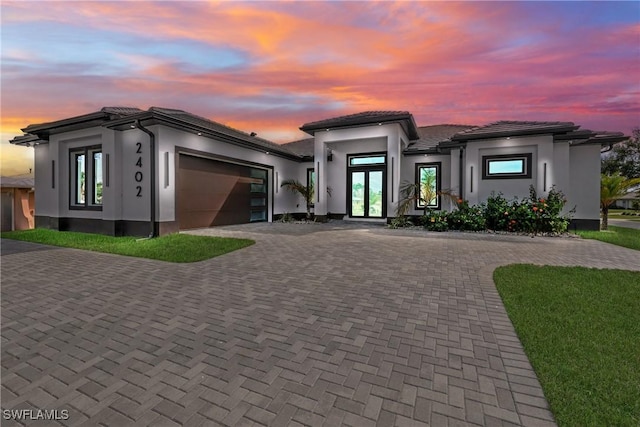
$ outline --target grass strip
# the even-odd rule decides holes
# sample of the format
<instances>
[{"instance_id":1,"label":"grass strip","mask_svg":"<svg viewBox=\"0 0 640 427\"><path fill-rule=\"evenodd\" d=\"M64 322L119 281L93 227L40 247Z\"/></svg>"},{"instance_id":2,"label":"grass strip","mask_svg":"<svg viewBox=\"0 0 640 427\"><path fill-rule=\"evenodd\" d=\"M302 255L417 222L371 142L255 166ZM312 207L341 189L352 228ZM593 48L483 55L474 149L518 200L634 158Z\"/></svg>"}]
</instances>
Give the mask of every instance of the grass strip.
<instances>
[{"instance_id":1,"label":"grass strip","mask_svg":"<svg viewBox=\"0 0 640 427\"><path fill-rule=\"evenodd\" d=\"M59 231L44 229L27 230L1 233L2 238L18 240L49 245L145 258L178 263L185 263L201 261L225 254L254 244L254 240L230 238L187 235L189 234L172 234L150 239L143 239L132 237L117 237L86 233Z\"/></svg>"},{"instance_id":2,"label":"grass strip","mask_svg":"<svg viewBox=\"0 0 640 427\"><path fill-rule=\"evenodd\" d=\"M631 249L640 250L640 229L634 229L609 225L609 231L583 231L579 230L575 232L583 238L589 239L593 239L620 246L626 247Z\"/></svg>"},{"instance_id":3,"label":"grass strip","mask_svg":"<svg viewBox=\"0 0 640 427\"><path fill-rule=\"evenodd\" d=\"M640 272L617 270L601 270L578 267L543 267L528 265L514 265L497 268L494 274L494 281L525 350L537 374L558 424L562 426L640 426Z\"/></svg>"}]
</instances>

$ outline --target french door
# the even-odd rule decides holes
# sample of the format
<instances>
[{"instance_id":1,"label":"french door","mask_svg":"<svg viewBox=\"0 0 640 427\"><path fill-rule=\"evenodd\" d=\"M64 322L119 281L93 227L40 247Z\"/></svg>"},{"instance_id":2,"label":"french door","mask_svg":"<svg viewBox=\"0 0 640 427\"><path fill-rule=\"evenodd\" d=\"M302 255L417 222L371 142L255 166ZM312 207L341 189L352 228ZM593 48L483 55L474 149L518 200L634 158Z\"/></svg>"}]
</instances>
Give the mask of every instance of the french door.
<instances>
[{"instance_id":1,"label":"french door","mask_svg":"<svg viewBox=\"0 0 640 427\"><path fill-rule=\"evenodd\" d=\"M385 169L378 167L370 167L366 168L349 168L349 193L348 197L349 211L349 216L359 218L382 218L386 217L385 178Z\"/></svg>"}]
</instances>

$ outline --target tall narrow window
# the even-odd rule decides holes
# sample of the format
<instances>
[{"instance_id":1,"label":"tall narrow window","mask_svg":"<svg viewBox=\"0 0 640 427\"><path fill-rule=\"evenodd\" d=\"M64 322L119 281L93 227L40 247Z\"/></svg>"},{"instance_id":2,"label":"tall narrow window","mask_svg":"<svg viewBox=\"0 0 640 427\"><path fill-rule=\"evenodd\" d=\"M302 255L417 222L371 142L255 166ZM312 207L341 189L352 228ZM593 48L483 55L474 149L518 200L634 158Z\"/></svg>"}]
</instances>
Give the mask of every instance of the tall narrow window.
<instances>
[{"instance_id":1,"label":"tall narrow window","mask_svg":"<svg viewBox=\"0 0 640 427\"><path fill-rule=\"evenodd\" d=\"M92 179L93 189L92 193L93 197L92 204L97 205L102 205L103 186L102 153L101 151L94 151L93 154L93 181Z\"/></svg>"},{"instance_id":2,"label":"tall narrow window","mask_svg":"<svg viewBox=\"0 0 640 427\"><path fill-rule=\"evenodd\" d=\"M423 209L427 208L434 209L439 209L441 208L439 191L441 191L440 163L416 164L416 183L419 193L416 199L416 209Z\"/></svg>"},{"instance_id":3,"label":"tall narrow window","mask_svg":"<svg viewBox=\"0 0 640 427\"><path fill-rule=\"evenodd\" d=\"M70 187L70 208L75 209L100 209L103 201L103 159L101 147L95 146L77 149L73 149L70 153L71 158L70 177L71 186Z\"/></svg>"},{"instance_id":4,"label":"tall narrow window","mask_svg":"<svg viewBox=\"0 0 640 427\"><path fill-rule=\"evenodd\" d=\"M75 193L75 204L80 205L84 205L86 202L86 156L84 152L75 154L75 162L76 166L75 171L75 180L76 184Z\"/></svg>"},{"instance_id":5,"label":"tall narrow window","mask_svg":"<svg viewBox=\"0 0 640 427\"><path fill-rule=\"evenodd\" d=\"M308 168L307 171L307 188L310 190L311 196L309 199L309 205L310 207L314 207L314 203L313 203L315 199L314 197L315 193L314 189L315 187L315 172L313 168Z\"/></svg>"}]
</instances>

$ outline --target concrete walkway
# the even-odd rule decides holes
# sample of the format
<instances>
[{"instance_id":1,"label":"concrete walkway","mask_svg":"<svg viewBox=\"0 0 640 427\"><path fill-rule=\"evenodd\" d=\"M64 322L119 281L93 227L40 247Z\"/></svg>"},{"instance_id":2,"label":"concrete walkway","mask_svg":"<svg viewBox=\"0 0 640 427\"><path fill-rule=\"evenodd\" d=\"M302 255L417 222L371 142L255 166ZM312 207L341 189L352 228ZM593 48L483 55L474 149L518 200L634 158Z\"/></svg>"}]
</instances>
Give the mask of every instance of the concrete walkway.
<instances>
[{"instance_id":1,"label":"concrete walkway","mask_svg":"<svg viewBox=\"0 0 640 427\"><path fill-rule=\"evenodd\" d=\"M70 418L60 425L157 426L180 425L364 426L475 425L555 425L547 403L493 284L492 271L498 266L517 262L640 270L638 252L592 240L390 230L374 225L333 223L325 224L257 224L197 230L194 234L252 237L257 244L215 259L192 264L175 264L68 249L59 249L2 240L2 409L68 409ZM18 425L4 420L2 425Z\"/></svg>"}]
</instances>

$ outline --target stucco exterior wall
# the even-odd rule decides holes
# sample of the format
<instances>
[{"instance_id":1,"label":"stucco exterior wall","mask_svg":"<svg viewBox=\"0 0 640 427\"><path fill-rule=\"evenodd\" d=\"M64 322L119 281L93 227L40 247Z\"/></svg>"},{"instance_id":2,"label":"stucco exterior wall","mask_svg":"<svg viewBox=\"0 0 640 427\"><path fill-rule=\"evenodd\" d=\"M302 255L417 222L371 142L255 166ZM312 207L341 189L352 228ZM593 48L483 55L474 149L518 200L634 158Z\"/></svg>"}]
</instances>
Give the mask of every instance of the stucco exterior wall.
<instances>
[{"instance_id":1,"label":"stucco exterior wall","mask_svg":"<svg viewBox=\"0 0 640 427\"><path fill-rule=\"evenodd\" d=\"M151 168L150 137L139 129L120 131L99 127L51 135L49 144L42 144L35 147L35 159L36 169L35 178L37 215L52 218L72 218L93 220L145 222L150 220ZM176 222L175 192L176 188L176 153L180 147L208 154L236 159L240 163L247 162L262 165L268 170L269 190L268 197L269 215L287 212L305 212L306 208L302 200L296 195L279 187L284 179L296 179L306 184L306 167L310 167L310 163L304 164L265 152L245 148L159 125L147 127L156 135L154 159L156 166L156 222ZM76 209L70 208L70 175L71 159L70 150L76 148L101 145L103 156L103 201L101 210ZM52 188L52 161L56 161L53 176L55 188Z\"/></svg>"},{"instance_id":2,"label":"stucco exterior wall","mask_svg":"<svg viewBox=\"0 0 640 427\"><path fill-rule=\"evenodd\" d=\"M329 198L325 191L319 191L316 198L315 214L323 216L329 213L348 214L347 198L349 193L347 187L347 156L351 155L380 152L384 152L387 156L386 173L386 209L388 217L394 211L398 193L400 173L398 166L401 162L401 140L408 141L408 138L399 124L393 123L365 126L355 128L337 129L316 132L314 150L317 188L324 189L328 186L332 189L332 194ZM327 162L327 154L330 149L332 154L332 161ZM393 174L390 167L393 162Z\"/></svg>"},{"instance_id":3,"label":"stucco exterior wall","mask_svg":"<svg viewBox=\"0 0 640 427\"><path fill-rule=\"evenodd\" d=\"M36 215L58 217L58 190L52 184L52 174L53 172L55 179L55 186L59 187L60 178L59 177L59 160L57 157L57 142L52 142L48 144L41 144L34 147L34 185L36 190L35 199L35 205ZM55 160L55 170L52 172L52 159Z\"/></svg>"},{"instance_id":4,"label":"stucco exterior wall","mask_svg":"<svg viewBox=\"0 0 640 427\"><path fill-rule=\"evenodd\" d=\"M465 195L470 204L478 204L484 202L490 196L492 192L501 193L508 199L516 197L521 198L529 196L529 188L532 184L540 196L545 195L544 186L545 180L544 163L547 163L546 174L547 192L553 180L549 178L554 176L554 156L553 137L549 135L537 135L529 137L499 138L487 140L472 141L467 144L465 155ZM482 156L504 155L508 154L531 154L531 178L503 179L483 179L482 170Z\"/></svg>"},{"instance_id":5,"label":"stucco exterior wall","mask_svg":"<svg viewBox=\"0 0 640 427\"><path fill-rule=\"evenodd\" d=\"M287 179L295 179L306 185L306 172L309 163L305 164L263 151L252 150L191 133L167 127L155 128L157 151L159 208L158 215L160 221L175 221L176 161L176 152L182 148L216 156L221 156L237 160L237 163L251 163L261 165L268 171L269 189L268 196L269 220L272 219L271 205L273 208L273 214L292 213L303 213L307 211L302 198L280 187L281 182ZM168 166L168 179L165 180L165 174Z\"/></svg>"},{"instance_id":6,"label":"stucco exterior wall","mask_svg":"<svg viewBox=\"0 0 640 427\"><path fill-rule=\"evenodd\" d=\"M566 207L571 210L575 205L576 209L574 215L574 219L585 220L599 221L600 167L600 147L597 145L584 145L570 147L570 183L571 191L566 194L568 200Z\"/></svg>"}]
</instances>

